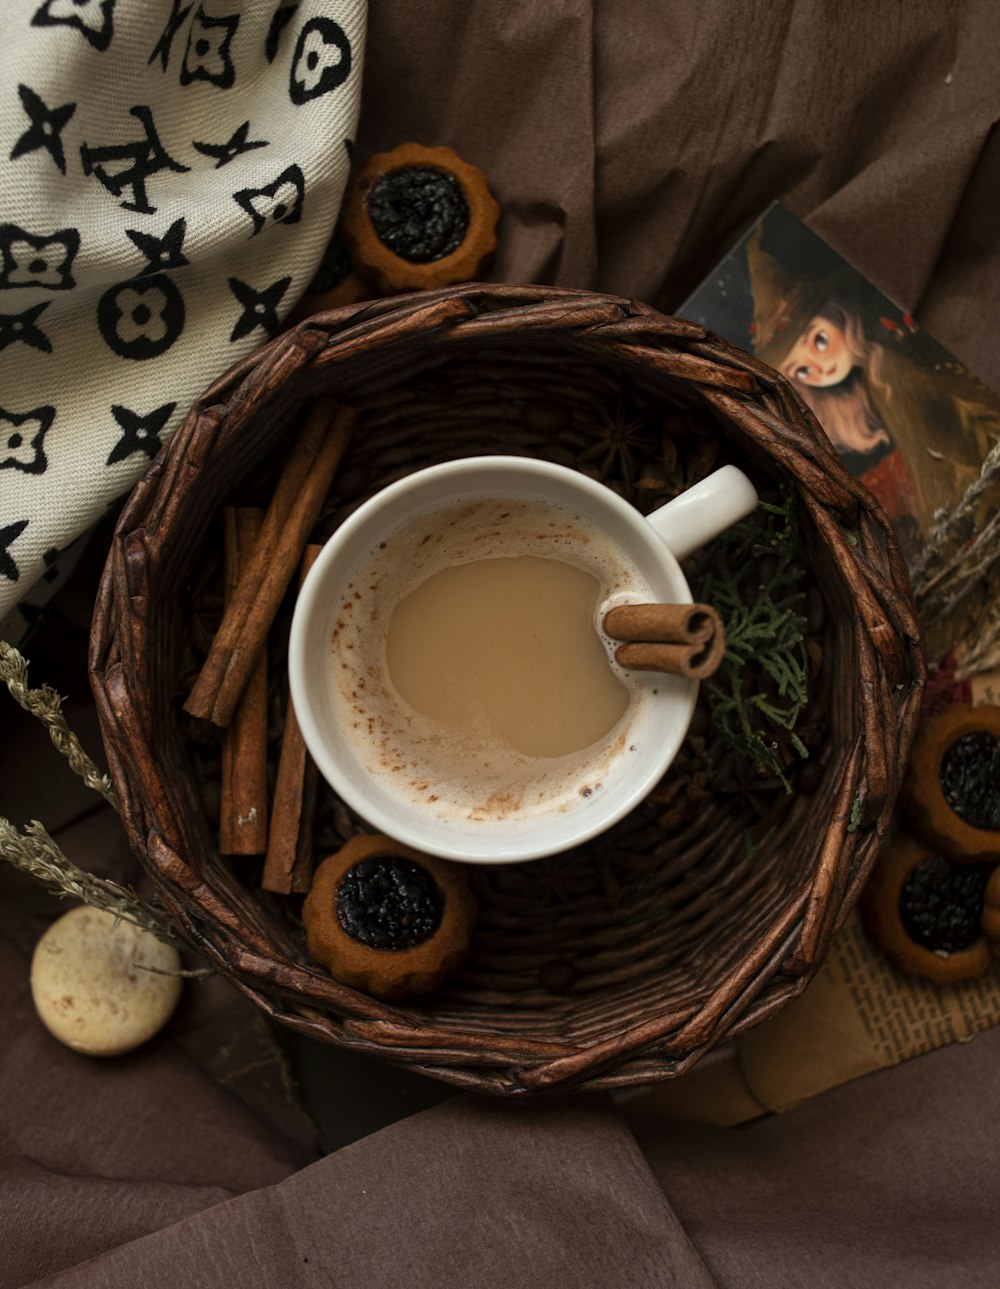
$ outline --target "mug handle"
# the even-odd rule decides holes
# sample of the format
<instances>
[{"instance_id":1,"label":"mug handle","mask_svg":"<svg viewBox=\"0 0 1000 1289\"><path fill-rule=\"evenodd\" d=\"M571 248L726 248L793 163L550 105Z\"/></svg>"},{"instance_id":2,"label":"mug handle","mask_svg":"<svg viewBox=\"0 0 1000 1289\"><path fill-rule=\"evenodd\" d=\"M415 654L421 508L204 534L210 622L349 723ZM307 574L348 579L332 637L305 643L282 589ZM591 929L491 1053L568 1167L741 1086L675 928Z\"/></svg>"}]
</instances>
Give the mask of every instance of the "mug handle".
<instances>
[{"instance_id":1,"label":"mug handle","mask_svg":"<svg viewBox=\"0 0 1000 1289\"><path fill-rule=\"evenodd\" d=\"M745 474L735 466L726 464L666 504L645 517L678 561L693 553L749 514L757 507L759 499L755 488Z\"/></svg>"}]
</instances>

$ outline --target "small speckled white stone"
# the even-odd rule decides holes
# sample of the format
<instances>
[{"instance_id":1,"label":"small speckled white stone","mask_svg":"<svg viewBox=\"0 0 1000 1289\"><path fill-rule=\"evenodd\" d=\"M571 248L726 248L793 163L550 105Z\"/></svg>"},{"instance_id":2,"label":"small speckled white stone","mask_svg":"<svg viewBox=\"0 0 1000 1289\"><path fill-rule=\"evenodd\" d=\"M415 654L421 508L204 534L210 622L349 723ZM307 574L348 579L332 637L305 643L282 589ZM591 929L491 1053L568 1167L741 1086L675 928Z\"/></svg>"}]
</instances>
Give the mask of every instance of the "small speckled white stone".
<instances>
[{"instance_id":1,"label":"small speckled white stone","mask_svg":"<svg viewBox=\"0 0 1000 1289\"><path fill-rule=\"evenodd\" d=\"M179 971L182 963L177 951L150 934L99 909L84 905L70 911L54 922L37 943L31 965L31 990L38 1016L53 1036L73 1050L93 1056L116 1056L142 1045L162 1028L176 1007L182 988L181 977L156 973Z\"/></svg>"}]
</instances>

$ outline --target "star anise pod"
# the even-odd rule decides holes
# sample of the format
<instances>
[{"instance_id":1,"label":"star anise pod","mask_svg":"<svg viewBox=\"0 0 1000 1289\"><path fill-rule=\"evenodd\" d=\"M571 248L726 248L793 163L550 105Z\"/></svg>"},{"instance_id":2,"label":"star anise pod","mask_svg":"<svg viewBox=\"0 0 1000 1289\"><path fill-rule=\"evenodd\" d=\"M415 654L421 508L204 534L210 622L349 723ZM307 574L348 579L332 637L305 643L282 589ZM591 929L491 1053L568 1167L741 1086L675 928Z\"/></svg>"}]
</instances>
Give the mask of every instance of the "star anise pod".
<instances>
[{"instance_id":1,"label":"star anise pod","mask_svg":"<svg viewBox=\"0 0 1000 1289\"><path fill-rule=\"evenodd\" d=\"M654 453L656 446L645 417L640 415L629 420L620 406L612 418L599 421L595 427L596 434L593 443L579 455L581 465L593 464L600 480L606 483L618 481L629 495L634 491L637 477L646 461Z\"/></svg>"}]
</instances>

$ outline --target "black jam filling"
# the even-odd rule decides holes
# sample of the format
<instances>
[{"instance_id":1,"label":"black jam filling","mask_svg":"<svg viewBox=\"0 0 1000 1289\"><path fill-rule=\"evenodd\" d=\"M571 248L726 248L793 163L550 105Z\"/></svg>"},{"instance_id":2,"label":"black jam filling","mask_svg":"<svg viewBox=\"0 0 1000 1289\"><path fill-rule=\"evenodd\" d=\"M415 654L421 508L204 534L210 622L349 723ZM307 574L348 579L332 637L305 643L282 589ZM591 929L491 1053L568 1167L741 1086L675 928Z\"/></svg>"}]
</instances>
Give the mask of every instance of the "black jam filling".
<instances>
[{"instance_id":1,"label":"black jam filling","mask_svg":"<svg viewBox=\"0 0 1000 1289\"><path fill-rule=\"evenodd\" d=\"M387 950L407 950L431 938L440 925L444 908L444 895L429 872L413 861L387 856L363 860L348 870L339 883L336 898L336 916L343 930L354 939L371 948Z\"/></svg>"},{"instance_id":2,"label":"black jam filling","mask_svg":"<svg viewBox=\"0 0 1000 1289\"><path fill-rule=\"evenodd\" d=\"M411 263L420 264L439 260L453 252L465 238L469 224L469 210L461 185L450 173L430 167L414 166L396 169L378 178L370 189L367 200L368 213L378 238L392 252Z\"/></svg>"},{"instance_id":3,"label":"black jam filling","mask_svg":"<svg viewBox=\"0 0 1000 1289\"><path fill-rule=\"evenodd\" d=\"M351 258L338 239L336 232L330 240L315 274L307 289L307 294L322 294L332 290L346 279L352 267Z\"/></svg>"},{"instance_id":4,"label":"black jam filling","mask_svg":"<svg viewBox=\"0 0 1000 1289\"><path fill-rule=\"evenodd\" d=\"M988 872L982 868L959 865L942 856L933 856L916 865L907 878L900 895L900 910L903 924L911 939L928 950L950 953L967 948L982 937L981 920Z\"/></svg>"},{"instance_id":5,"label":"black jam filling","mask_svg":"<svg viewBox=\"0 0 1000 1289\"><path fill-rule=\"evenodd\" d=\"M993 831L1000 830L1000 738L986 731L978 731L963 735L950 745L941 759L940 768L940 782L946 802L963 821L975 828Z\"/></svg>"}]
</instances>

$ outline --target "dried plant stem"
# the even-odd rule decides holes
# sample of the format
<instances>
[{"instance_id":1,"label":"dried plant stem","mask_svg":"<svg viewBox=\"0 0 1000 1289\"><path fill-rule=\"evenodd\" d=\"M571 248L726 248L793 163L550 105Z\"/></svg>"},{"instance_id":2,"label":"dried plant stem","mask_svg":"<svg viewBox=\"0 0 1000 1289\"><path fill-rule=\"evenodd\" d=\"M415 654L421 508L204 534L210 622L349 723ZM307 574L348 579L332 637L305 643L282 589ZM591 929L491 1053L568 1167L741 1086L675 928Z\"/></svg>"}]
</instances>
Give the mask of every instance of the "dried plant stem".
<instances>
[{"instance_id":1,"label":"dried plant stem","mask_svg":"<svg viewBox=\"0 0 1000 1289\"><path fill-rule=\"evenodd\" d=\"M67 857L39 821L31 821L21 833L8 819L0 817L0 856L14 867L39 881L59 897L72 898L101 909L152 934L164 943L181 950L185 945L168 923L126 889L111 881L99 878L80 868ZM27 684L28 665L23 655L6 641L0 641L0 677L17 703L45 725L56 748L89 788L101 794L117 812L117 800L110 782L83 749L77 737L70 729L63 714L61 697L47 685L33 690ZM211 968L167 973L196 978L211 973Z\"/></svg>"},{"instance_id":2,"label":"dried plant stem","mask_svg":"<svg viewBox=\"0 0 1000 1289\"><path fill-rule=\"evenodd\" d=\"M27 680L28 664L22 655L6 641L0 641L0 677L6 684L14 700L26 711L33 715L45 725L56 748L68 761L71 769L81 777L88 787L100 793L117 810L117 805L114 791L107 776L101 774L95 763L84 751L77 737L69 728L62 712L62 699L49 685L30 690Z\"/></svg>"},{"instance_id":3,"label":"dried plant stem","mask_svg":"<svg viewBox=\"0 0 1000 1289\"><path fill-rule=\"evenodd\" d=\"M1000 472L1000 443L996 443L986 456L980 470L980 477L971 484L961 499L951 508L944 507L935 514L934 522L923 551L911 570L911 581L915 590L920 590L929 576L929 571L961 522L974 514L980 500L989 488L992 481Z\"/></svg>"},{"instance_id":4,"label":"dried plant stem","mask_svg":"<svg viewBox=\"0 0 1000 1289\"><path fill-rule=\"evenodd\" d=\"M54 893L62 897L71 897L111 913L116 917L151 933L165 943L181 949L182 943L167 923L139 901L131 892L111 881L99 878L78 867L62 852L41 823L32 820L21 833L8 819L0 817L0 855L16 868L41 882Z\"/></svg>"},{"instance_id":5,"label":"dried plant stem","mask_svg":"<svg viewBox=\"0 0 1000 1289\"><path fill-rule=\"evenodd\" d=\"M911 578L918 617L925 631L947 620L971 593L981 592L986 580L1000 561L1000 513L991 510L995 502L994 493L1000 481L1000 442L989 452L982 465L979 478L973 482L955 506L938 512L923 552L913 568ZM979 526L984 509L988 518Z\"/></svg>"},{"instance_id":6,"label":"dried plant stem","mask_svg":"<svg viewBox=\"0 0 1000 1289\"><path fill-rule=\"evenodd\" d=\"M1000 600L995 600L985 618L977 624L978 629L975 639L971 641L963 652L955 672L955 679L960 681L984 673L1000 670Z\"/></svg>"}]
</instances>

